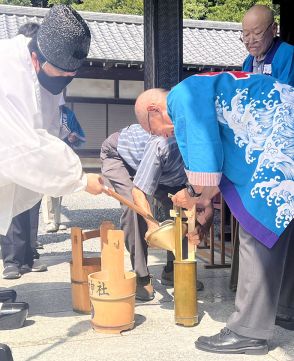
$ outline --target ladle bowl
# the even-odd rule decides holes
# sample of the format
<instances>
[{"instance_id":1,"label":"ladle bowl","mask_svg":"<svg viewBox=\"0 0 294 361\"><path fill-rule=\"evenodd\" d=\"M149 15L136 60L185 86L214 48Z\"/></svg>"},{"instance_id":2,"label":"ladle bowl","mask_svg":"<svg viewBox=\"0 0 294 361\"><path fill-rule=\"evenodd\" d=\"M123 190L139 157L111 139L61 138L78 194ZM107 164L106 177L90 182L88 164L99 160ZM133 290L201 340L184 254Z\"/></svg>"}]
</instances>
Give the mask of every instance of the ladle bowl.
<instances>
[{"instance_id":1,"label":"ladle bowl","mask_svg":"<svg viewBox=\"0 0 294 361\"><path fill-rule=\"evenodd\" d=\"M175 222L172 220L166 220L160 224L160 227L151 233L150 233L146 239L146 241L149 247L159 248L175 252ZM187 223L183 223L182 225L182 229L183 239L187 233L188 229Z\"/></svg>"}]
</instances>

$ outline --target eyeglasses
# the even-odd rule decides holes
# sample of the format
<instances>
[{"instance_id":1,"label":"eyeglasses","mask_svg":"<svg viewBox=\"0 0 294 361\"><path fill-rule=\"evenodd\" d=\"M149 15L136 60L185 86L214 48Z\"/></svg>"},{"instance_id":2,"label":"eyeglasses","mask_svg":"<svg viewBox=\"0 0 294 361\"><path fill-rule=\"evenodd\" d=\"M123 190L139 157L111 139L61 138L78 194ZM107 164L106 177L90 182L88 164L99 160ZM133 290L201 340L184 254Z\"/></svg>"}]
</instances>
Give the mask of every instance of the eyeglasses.
<instances>
[{"instance_id":1,"label":"eyeglasses","mask_svg":"<svg viewBox=\"0 0 294 361\"><path fill-rule=\"evenodd\" d=\"M150 116L150 114L148 110L147 119L149 131L150 134L153 135L151 127Z\"/></svg>"},{"instance_id":2,"label":"eyeglasses","mask_svg":"<svg viewBox=\"0 0 294 361\"><path fill-rule=\"evenodd\" d=\"M273 22L268 25L268 26L262 33L258 34L252 34L250 33L245 35L244 36L243 31L240 36L240 40L245 44L247 44L250 42L250 38L253 43L256 43L262 41L266 33L274 23L275 22Z\"/></svg>"}]
</instances>

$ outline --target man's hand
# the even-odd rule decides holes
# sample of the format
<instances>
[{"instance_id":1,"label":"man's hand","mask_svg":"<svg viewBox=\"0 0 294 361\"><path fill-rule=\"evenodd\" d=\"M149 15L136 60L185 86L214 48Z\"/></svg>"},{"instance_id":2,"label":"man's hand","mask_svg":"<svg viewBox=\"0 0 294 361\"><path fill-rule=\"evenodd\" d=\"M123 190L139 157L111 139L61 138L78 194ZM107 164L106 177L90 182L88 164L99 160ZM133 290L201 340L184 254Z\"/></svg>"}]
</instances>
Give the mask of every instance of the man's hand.
<instances>
[{"instance_id":1,"label":"man's hand","mask_svg":"<svg viewBox=\"0 0 294 361\"><path fill-rule=\"evenodd\" d=\"M195 230L187 234L188 240L191 244L198 246L201 242L202 240L206 235L204 228L201 224L197 222L197 223L195 226Z\"/></svg>"},{"instance_id":2,"label":"man's hand","mask_svg":"<svg viewBox=\"0 0 294 361\"><path fill-rule=\"evenodd\" d=\"M214 214L214 210L213 203L211 202L206 206L204 207L201 203L197 203L196 210L197 216L197 220L196 225L194 231L187 234L188 239L192 244L197 245L205 238L207 237L208 233L213 221Z\"/></svg>"},{"instance_id":3,"label":"man's hand","mask_svg":"<svg viewBox=\"0 0 294 361\"><path fill-rule=\"evenodd\" d=\"M219 193L219 191L218 187L214 186L197 186L193 185L194 190L198 192L196 193L201 193L201 197L190 197L188 192L186 188L183 189L177 193L172 197L172 202L177 206L188 209L188 210L192 209L195 204L197 205L197 209L201 203L201 207L209 207L211 201L215 195Z\"/></svg>"},{"instance_id":4,"label":"man's hand","mask_svg":"<svg viewBox=\"0 0 294 361\"><path fill-rule=\"evenodd\" d=\"M206 228L207 231L207 233L212 224L214 215L214 209L213 202L211 201L207 204L203 205L201 202L197 203L196 209L197 221L199 224Z\"/></svg>"},{"instance_id":5,"label":"man's hand","mask_svg":"<svg viewBox=\"0 0 294 361\"><path fill-rule=\"evenodd\" d=\"M197 202L197 198L191 197L190 197L186 188L184 188L178 192L171 198L174 205L179 206L183 208L190 209L194 207Z\"/></svg>"},{"instance_id":6,"label":"man's hand","mask_svg":"<svg viewBox=\"0 0 294 361\"><path fill-rule=\"evenodd\" d=\"M103 181L102 177L96 174L91 173L87 173L86 175L87 179L87 185L85 191L86 191L91 194L98 195L96 194L101 194L103 189Z\"/></svg>"},{"instance_id":7,"label":"man's hand","mask_svg":"<svg viewBox=\"0 0 294 361\"><path fill-rule=\"evenodd\" d=\"M71 133L67 136L67 139L69 143L73 143L76 142L77 138L78 139L75 134Z\"/></svg>"},{"instance_id":8,"label":"man's hand","mask_svg":"<svg viewBox=\"0 0 294 361\"><path fill-rule=\"evenodd\" d=\"M150 223L148 227L148 229L146 233L145 232L145 237L144 237L147 241L147 239L151 233L157 230L158 228L159 230L159 225L157 225L154 223Z\"/></svg>"}]
</instances>

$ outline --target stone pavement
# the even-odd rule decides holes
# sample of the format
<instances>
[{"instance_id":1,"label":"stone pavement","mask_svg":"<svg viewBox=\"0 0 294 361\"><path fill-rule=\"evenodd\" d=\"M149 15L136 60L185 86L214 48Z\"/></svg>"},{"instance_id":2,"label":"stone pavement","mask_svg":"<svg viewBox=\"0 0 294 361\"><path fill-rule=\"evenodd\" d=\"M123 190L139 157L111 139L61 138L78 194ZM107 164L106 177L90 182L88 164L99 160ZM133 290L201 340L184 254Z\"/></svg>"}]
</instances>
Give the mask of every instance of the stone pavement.
<instances>
[{"instance_id":1,"label":"stone pavement","mask_svg":"<svg viewBox=\"0 0 294 361\"><path fill-rule=\"evenodd\" d=\"M27 273L17 280L6 280L0 279L0 288L14 288L18 294L18 300L28 302L30 306L29 316L23 328L9 331L0 331L0 342L10 345L15 361L126 361L183 360L187 361L202 360L271 361L275 360L282 361L294 360L294 333L276 327L274 339L270 341L270 351L268 355L262 356L230 355L221 355L199 351L194 348L194 340L201 335L211 335L217 333L225 324L227 318L233 310L234 294L228 287L229 282L230 270L226 269L204 269L202 261L198 261L198 277L205 284L205 290L198 293L199 324L194 327L182 327L174 324L173 298L173 289L167 289L160 284L160 276L165 260L165 252L160 250L151 250L149 260L150 270L154 277L154 285L157 292L154 300L147 303L137 302L135 309L135 328L118 335L103 334L94 332L91 328L89 315L84 315L73 312L71 305L71 287L69 269L70 252L65 245L61 252L53 249L49 249L50 245L45 244L42 260L48 264L48 271L43 273ZM92 240L85 241L85 249L87 257L94 255ZM56 234L56 240L62 238L62 242L69 244L69 231ZM64 213L69 209L80 208L75 202L71 203L65 199ZM125 251L125 268L130 269L129 257ZM74 217L67 225L77 225ZM46 241L46 236L42 235L41 239Z\"/></svg>"}]
</instances>

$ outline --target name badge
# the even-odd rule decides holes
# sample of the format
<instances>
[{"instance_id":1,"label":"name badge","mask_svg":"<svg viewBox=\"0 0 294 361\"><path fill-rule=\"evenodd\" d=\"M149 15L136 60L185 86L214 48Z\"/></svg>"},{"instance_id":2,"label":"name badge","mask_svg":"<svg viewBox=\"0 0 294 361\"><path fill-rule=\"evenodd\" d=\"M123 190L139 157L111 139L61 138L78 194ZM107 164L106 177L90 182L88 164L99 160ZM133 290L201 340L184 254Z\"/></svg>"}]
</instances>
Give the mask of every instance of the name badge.
<instances>
[{"instance_id":1,"label":"name badge","mask_svg":"<svg viewBox=\"0 0 294 361\"><path fill-rule=\"evenodd\" d=\"M271 64L264 64L264 66L263 73L266 74L271 75L272 73L272 68Z\"/></svg>"}]
</instances>

